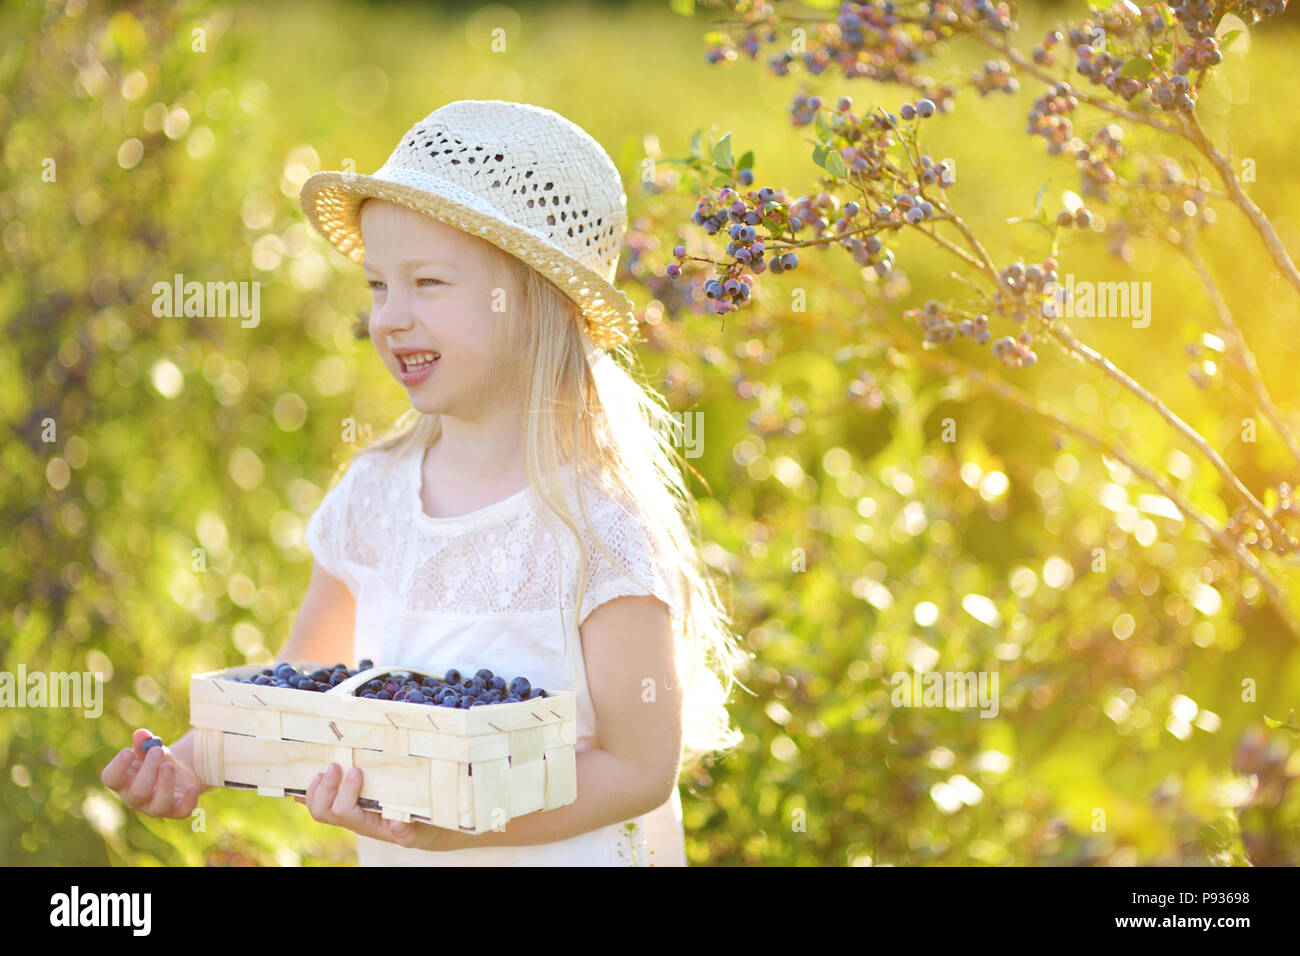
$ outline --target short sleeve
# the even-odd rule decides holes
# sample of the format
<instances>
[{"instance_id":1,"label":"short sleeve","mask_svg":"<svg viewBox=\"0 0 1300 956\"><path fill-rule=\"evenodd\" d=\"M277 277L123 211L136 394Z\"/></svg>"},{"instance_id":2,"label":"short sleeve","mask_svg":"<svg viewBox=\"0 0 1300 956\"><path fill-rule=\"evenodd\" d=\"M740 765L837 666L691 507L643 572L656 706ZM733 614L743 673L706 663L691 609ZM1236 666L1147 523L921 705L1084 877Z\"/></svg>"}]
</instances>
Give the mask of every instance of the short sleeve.
<instances>
[{"instance_id":1,"label":"short sleeve","mask_svg":"<svg viewBox=\"0 0 1300 956\"><path fill-rule=\"evenodd\" d=\"M354 460L334 486L326 492L320 504L309 520L305 530L305 542L315 561L332 576L344 582L355 598L359 589L357 578L350 565L348 556L353 550L350 537L349 506L362 465L359 460Z\"/></svg>"},{"instance_id":2,"label":"short sleeve","mask_svg":"<svg viewBox=\"0 0 1300 956\"><path fill-rule=\"evenodd\" d=\"M587 549L588 575L581 610L578 618L580 625L597 608L608 601L624 596L652 595L667 604L674 621L680 620L683 614L680 590L670 565L638 516L613 499L607 499L593 516L593 524L605 547L617 561L613 562L590 540Z\"/></svg>"}]
</instances>

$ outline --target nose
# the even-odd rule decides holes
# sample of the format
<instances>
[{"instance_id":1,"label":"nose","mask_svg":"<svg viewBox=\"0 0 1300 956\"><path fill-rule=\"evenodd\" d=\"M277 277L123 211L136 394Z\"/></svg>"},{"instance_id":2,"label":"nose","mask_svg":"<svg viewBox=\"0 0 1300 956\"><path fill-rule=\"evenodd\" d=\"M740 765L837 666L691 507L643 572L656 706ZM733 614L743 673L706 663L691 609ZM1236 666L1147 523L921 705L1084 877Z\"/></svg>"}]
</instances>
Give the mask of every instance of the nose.
<instances>
[{"instance_id":1,"label":"nose","mask_svg":"<svg viewBox=\"0 0 1300 956\"><path fill-rule=\"evenodd\" d=\"M414 320L408 297L401 288L394 290L391 286L382 297L372 297L372 304L369 321L370 328L381 333L408 330L413 326Z\"/></svg>"}]
</instances>

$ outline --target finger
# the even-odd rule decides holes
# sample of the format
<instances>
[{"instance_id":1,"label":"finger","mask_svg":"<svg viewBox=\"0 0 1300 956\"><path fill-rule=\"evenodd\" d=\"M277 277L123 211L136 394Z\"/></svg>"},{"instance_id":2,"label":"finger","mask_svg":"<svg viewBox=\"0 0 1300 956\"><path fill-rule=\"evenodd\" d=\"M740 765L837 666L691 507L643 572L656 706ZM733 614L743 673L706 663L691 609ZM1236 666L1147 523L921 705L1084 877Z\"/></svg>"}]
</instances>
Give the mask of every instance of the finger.
<instances>
[{"instance_id":1,"label":"finger","mask_svg":"<svg viewBox=\"0 0 1300 956\"><path fill-rule=\"evenodd\" d=\"M139 771L124 797L134 809L139 809L152 799L158 772L163 762L163 755L159 748L154 748L145 757Z\"/></svg>"},{"instance_id":2,"label":"finger","mask_svg":"<svg viewBox=\"0 0 1300 956\"><path fill-rule=\"evenodd\" d=\"M362 784L362 772L356 767L350 769L343 777L332 807L333 811L336 815L343 815L356 808Z\"/></svg>"},{"instance_id":3,"label":"finger","mask_svg":"<svg viewBox=\"0 0 1300 956\"><path fill-rule=\"evenodd\" d=\"M145 755L142 749L142 744L153 736L152 732L147 729L141 728L134 731L133 736L133 748L141 758Z\"/></svg>"},{"instance_id":4,"label":"finger","mask_svg":"<svg viewBox=\"0 0 1300 956\"><path fill-rule=\"evenodd\" d=\"M101 772L101 782L108 788L115 791L119 790L126 781L126 774L133 761L133 749L123 749L107 764Z\"/></svg>"},{"instance_id":5,"label":"finger","mask_svg":"<svg viewBox=\"0 0 1300 956\"><path fill-rule=\"evenodd\" d=\"M199 787L192 783L188 785L172 815L177 818L188 818L193 814L197 805L199 794Z\"/></svg>"},{"instance_id":6,"label":"finger","mask_svg":"<svg viewBox=\"0 0 1300 956\"><path fill-rule=\"evenodd\" d=\"M171 815L175 798L175 765L169 761L159 769L153 794L144 811L151 816L160 817Z\"/></svg>"},{"instance_id":7,"label":"finger","mask_svg":"<svg viewBox=\"0 0 1300 956\"><path fill-rule=\"evenodd\" d=\"M322 802L322 792L324 787L325 773L318 773L308 788L307 803L313 818L321 820L326 808L327 804Z\"/></svg>"},{"instance_id":8,"label":"finger","mask_svg":"<svg viewBox=\"0 0 1300 956\"><path fill-rule=\"evenodd\" d=\"M332 821L333 817L333 805L337 795L339 780L341 773L336 764L331 764L324 774L318 787L316 796L317 804L323 818Z\"/></svg>"}]
</instances>

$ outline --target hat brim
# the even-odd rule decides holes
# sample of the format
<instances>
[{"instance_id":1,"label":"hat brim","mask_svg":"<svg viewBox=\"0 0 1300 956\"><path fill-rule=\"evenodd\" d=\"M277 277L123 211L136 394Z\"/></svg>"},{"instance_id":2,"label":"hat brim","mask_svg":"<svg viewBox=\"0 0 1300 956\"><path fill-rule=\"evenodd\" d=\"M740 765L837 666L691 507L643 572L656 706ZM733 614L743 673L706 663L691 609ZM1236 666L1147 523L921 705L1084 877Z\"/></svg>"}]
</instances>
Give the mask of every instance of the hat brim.
<instances>
[{"instance_id":1,"label":"hat brim","mask_svg":"<svg viewBox=\"0 0 1300 956\"><path fill-rule=\"evenodd\" d=\"M598 348L609 349L631 339L638 328L632 302L611 282L548 241L490 212L490 207L471 205L474 198L466 192L467 201L459 201L429 189L374 176L328 170L310 176L303 184L299 199L309 222L340 252L360 266L364 261L365 252L359 224L359 208L366 198L387 200L417 211L485 240L528 264L576 303L582 313L589 338Z\"/></svg>"}]
</instances>

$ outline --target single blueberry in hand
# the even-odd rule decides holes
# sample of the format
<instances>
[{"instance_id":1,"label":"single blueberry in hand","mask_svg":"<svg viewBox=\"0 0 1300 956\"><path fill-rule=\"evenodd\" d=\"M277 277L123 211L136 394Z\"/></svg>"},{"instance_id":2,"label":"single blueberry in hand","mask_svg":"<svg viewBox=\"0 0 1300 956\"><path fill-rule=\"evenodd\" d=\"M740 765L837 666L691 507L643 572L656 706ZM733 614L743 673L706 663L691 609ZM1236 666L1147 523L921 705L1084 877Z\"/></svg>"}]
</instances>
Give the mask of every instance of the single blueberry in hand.
<instances>
[{"instance_id":1,"label":"single blueberry in hand","mask_svg":"<svg viewBox=\"0 0 1300 956\"><path fill-rule=\"evenodd\" d=\"M163 746L163 741L158 736L152 736L142 743L142 751L147 754L152 748Z\"/></svg>"}]
</instances>

